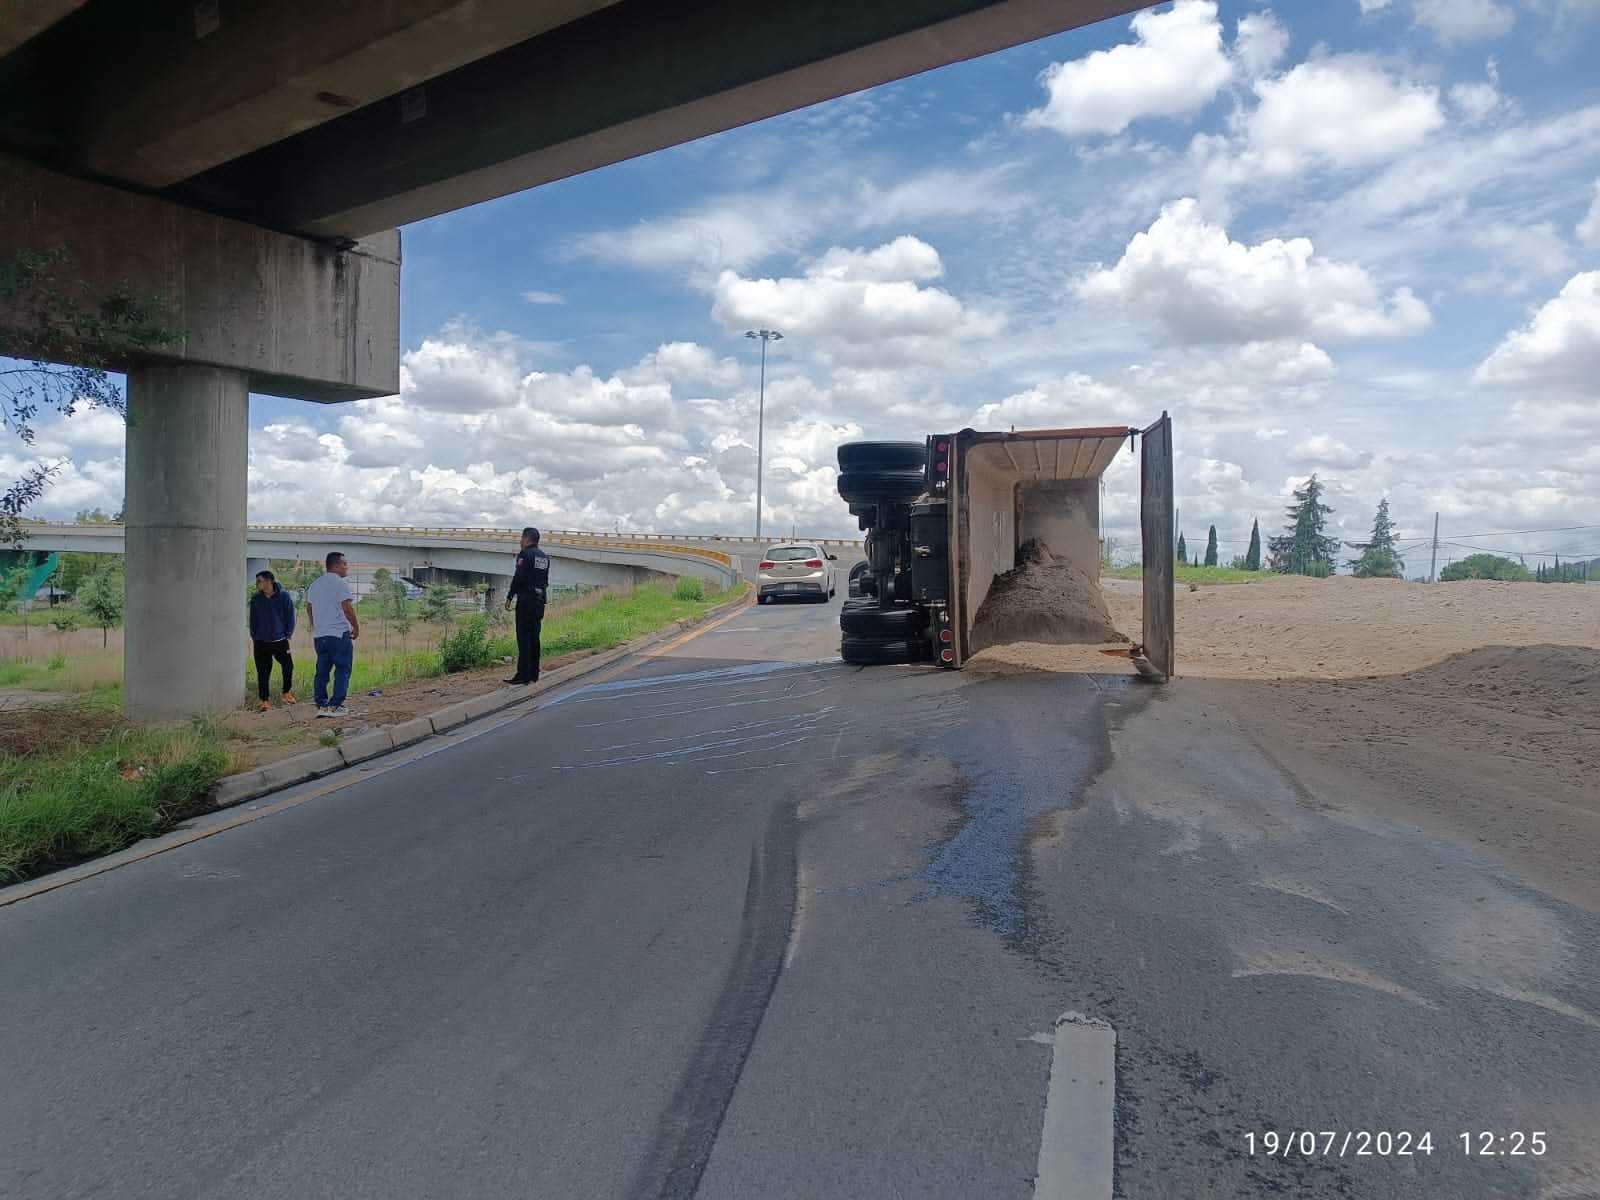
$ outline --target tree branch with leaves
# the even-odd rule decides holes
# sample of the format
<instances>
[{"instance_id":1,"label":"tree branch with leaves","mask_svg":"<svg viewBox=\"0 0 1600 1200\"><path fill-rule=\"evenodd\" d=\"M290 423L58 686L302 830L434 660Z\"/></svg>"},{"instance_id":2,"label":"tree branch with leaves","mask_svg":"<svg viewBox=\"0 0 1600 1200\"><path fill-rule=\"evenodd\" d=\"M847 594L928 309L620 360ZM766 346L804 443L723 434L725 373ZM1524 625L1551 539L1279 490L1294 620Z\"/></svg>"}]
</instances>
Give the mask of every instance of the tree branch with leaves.
<instances>
[{"instance_id":1,"label":"tree branch with leaves","mask_svg":"<svg viewBox=\"0 0 1600 1200\"><path fill-rule=\"evenodd\" d=\"M42 412L70 416L83 408L105 408L126 416L124 388L107 373L110 363L119 357L157 351L181 339L181 334L164 325L160 300L135 296L125 283L103 296L91 295L87 283L70 278L70 257L64 246L41 251L24 251L0 260L0 308L8 313L20 358L0 358L0 430L31 448L35 443L35 424ZM66 460L37 462L0 492L0 545L20 546L26 535L20 522L24 510L40 499Z\"/></svg>"}]
</instances>

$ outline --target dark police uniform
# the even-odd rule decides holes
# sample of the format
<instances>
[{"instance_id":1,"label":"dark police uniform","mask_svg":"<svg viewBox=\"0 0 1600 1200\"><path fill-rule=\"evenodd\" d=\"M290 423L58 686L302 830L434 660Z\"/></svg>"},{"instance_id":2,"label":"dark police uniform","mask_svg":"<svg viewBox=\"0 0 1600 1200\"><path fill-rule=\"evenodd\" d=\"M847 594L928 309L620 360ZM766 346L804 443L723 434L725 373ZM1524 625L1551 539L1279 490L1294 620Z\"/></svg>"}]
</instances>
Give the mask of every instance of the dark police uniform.
<instances>
[{"instance_id":1,"label":"dark police uniform","mask_svg":"<svg viewBox=\"0 0 1600 1200\"><path fill-rule=\"evenodd\" d=\"M514 575L507 594L508 599L515 599L515 627L518 646L518 663L515 679L531 683L539 678L541 628L546 609L550 560L537 543L520 551L517 557Z\"/></svg>"}]
</instances>

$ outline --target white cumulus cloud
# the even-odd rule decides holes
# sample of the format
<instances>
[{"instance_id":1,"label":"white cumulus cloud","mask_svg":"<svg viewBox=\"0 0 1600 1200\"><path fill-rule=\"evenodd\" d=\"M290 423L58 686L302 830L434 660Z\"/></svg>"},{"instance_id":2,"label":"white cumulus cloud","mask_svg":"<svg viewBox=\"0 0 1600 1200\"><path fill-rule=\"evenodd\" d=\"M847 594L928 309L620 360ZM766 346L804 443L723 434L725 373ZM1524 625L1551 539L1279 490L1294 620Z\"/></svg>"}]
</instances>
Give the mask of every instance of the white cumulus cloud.
<instances>
[{"instance_id":1,"label":"white cumulus cloud","mask_svg":"<svg viewBox=\"0 0 1600 1200\"><path fill-rule=\"evenodd\" d=\"M1556 297L1542 306L1527 325L1508 334L1477 369L1474 380L1483 385L1498 385L1520 389L1549 389L1593 398L1600 375L1600 271L1590 271L1573 276Z\"/></svg>"},{"instance_id":2,"label":"white cumulus cloud","mask_svg":"<svg viewBox=\"0 0 1600 1200\"><path fill-rule=\"evenodd\" d=\"M1289 33L1271 11L1267 10L1242 17L1238 22L1234 53L1246 78L1254 80L1264 77L1279 63L1288 50L1290 41Z\"/></svg>"},{"instance_id":3,"label":"white cumulus cloud","mask_svg":"<svg viewBox=\"0 0 1600 1200\"><path fill-rule=\"evenodd\" d=\"M1427 29L1447 45L1499 37L1509 32L1515 24L1515 14L1512 8L1495 0L1413 0L1415 23Z\"/></svg>"},{"instance_id":4,"label":"white cumulus cloud","mask_svg":"<svg viewBox=\"0 0 1600 1200\"><path fill-rule=\"evenodd\" d=\"M1242 120L1248 141L1246 165L1254 171L1278 177L1293 175L1315 165L1342 168L1366 167L1387 161L1418 146L1446 121L1435 87L1400 80L1369 59L1355 54L1302 62L1284 75L1259 81L1253 86L1260 103Z\"/></svg>"},{"instance_id":5,"label":"white cumulus cloud","mask_svg":"<svg viewBox=\"0 0 1600 1200\"><path fill-rule=\"evenodd\" d=\"M1146 10L1131 20L1135 41L1092 53L1081 59L1054 64L1041 77L1049 96L1045 106L1028 112L1023 120L1025 126L1052 130L1071 136L1120 133L1132 123L1145 118L1186 116L1203 108L1230 82L1234 69L1223 44L1222 29L1213 0L1179 0L1166 11Z\"/></svg>"},{"instance_id":6,"label":"white cumulus cloud","mask_svg":"<svg viewBox=\"0 0 1600 1200\"><path fill-rule=\"evenodd\" d=\"M1323 433L1314 435L1291 447L1286 456L1290 464L1308 470L1334 469L1339 470L1357 470L1371 465L1374 455L1369 451L1357 451L1331 435Z\"/></svg>"},{"instance_id":7,"label":"white cumulus cloud","mask_svg":"<svg viewBox=\"0 0 1600 1200\"><path fill-rule=\"evenodd\" d=\"M931 366L968 357L974 345L999 334L1005 322L1000 314L970 307L949 292L922 284L944 272L936 251L916 238L904 237L870 251L833 248L814 260L800 277L745 278L732 271L723 272L715 284L713 316L731 334L756 326L774 328L797 340L824 362L848 365Z\"/></svg>"},{"instance_id":8,"label":"white cumulus cloud","mask_svg":"<svg viewBox=\"0 0 1600 1200\"><path fill-rule=\"evenodd\" d=\"M1600 180L1594 184L1594 198L1586 214L1576 226L1575 233L1580 242L1587 247L1600 249Z\"/></svg>"},{"instance_id":9,"label":"white cumulus cloud","mask_svg":"<svg viewBox=\"0 0 1600 1200\"><path fill-rule=\"evenodd\" d=\"M1205 222L1193 198L1168 205L1148 231L1134 235L1118 264L1092 272L1078 282L1080 299L1118 304L1133 318L1155 325L1168 340L1182 344L1271 342L1298 339L1313 341L1416 334L1432 323L1428 308L1403 286L1384 298L1375 280L1362 267L1317 257L1309 238L1270 239L1254 246L1232 241L1225 229Z\"/></svg>"}]
</instances>

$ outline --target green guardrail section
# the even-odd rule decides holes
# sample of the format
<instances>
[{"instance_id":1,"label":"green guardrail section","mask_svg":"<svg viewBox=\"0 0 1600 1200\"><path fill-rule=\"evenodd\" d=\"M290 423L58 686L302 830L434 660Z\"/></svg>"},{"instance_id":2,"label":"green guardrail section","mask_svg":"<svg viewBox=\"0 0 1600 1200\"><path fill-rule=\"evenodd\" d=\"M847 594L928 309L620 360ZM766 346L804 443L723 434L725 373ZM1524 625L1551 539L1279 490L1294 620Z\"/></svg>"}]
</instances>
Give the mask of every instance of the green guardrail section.
<instances>
[{"instance_id":1,"label":"green guardrail section","mask_svg":"<svg viewBox=\"0 0 1600 1200\"><path fill-rule=\"evenodd\" d=\"M51 552L0 550L0 579L8 583L19 570L26 570L29 574L28 579L18 597L22 599L30 599L46 584L58 565L57 555Z\"/></svg>"}]
</instances>

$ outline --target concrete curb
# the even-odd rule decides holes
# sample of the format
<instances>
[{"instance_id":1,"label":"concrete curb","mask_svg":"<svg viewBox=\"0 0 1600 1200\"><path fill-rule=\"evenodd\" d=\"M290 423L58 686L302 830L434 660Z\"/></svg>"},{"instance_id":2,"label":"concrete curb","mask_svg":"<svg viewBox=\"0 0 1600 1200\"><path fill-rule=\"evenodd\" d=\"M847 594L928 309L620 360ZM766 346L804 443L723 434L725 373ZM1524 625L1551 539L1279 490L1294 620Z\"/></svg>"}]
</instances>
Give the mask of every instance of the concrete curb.
<instances>
[{"instance_id":1,"label":"concrete curb","mask_svg":"<svg viewBox=\"0 0 1600 1200\"><path fill-rule=\"evenodd\" d=\"M211 798L219 811L286 788L340 771L459 727L471 721L527 702L530 698L602 670L619 661L675 639L687 631L754 603L754 589L739 599L720 605L691 621L681 621L638 640L542 675L538 684L525 688L504 688L447 706L429 715L355 735L335 746L323 748L221 779L212 789Z\"/></svg>"}]
</instances>

